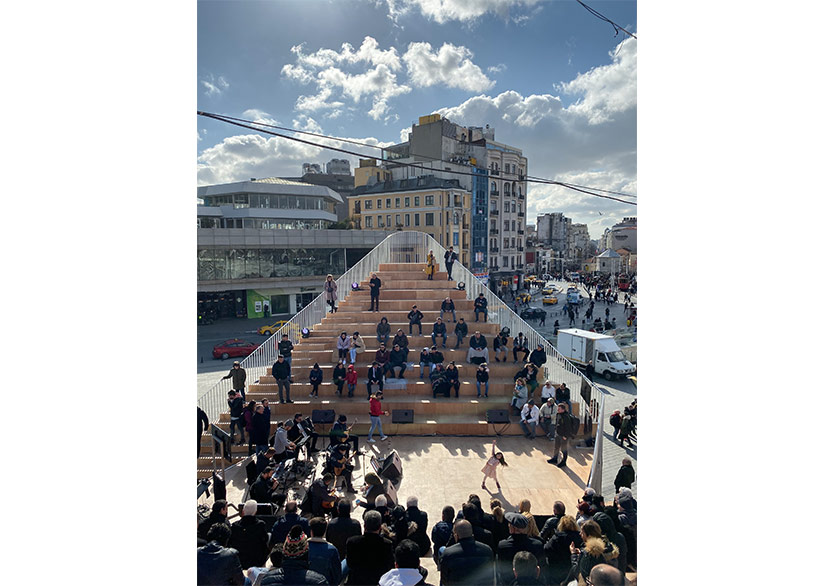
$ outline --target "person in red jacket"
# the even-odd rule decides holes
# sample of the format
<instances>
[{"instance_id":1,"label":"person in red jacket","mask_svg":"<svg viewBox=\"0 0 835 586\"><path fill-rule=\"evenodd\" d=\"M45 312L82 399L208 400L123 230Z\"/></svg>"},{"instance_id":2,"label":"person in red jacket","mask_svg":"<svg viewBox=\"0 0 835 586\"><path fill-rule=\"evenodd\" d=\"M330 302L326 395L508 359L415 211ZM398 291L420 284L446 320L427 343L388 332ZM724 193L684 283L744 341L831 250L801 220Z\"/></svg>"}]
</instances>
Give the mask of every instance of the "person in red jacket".
<instances>
[{"instance_id":1,"label":"person in red jacket","mask_svg":"<svg viewBox=\"0 0 835 586\"><path fill-rule=\"evenodd\" d=\"M368 440L369 443L374 443L373 434L375 428L378 429L382 440L386 440L387 436L383 432L381 419L381 415L388 415L388 411L383 411L381 405L382 395L382 391L378 391L369 398L369 403L371 426L369 431Z\"/></svg>"},{"instance_id":2,"label":"person in red jacket","mask_svg":"<svg viewBox=\"0 0 835 586\"><path fill-rule=\"evenodd\" d=\"M354 368L354 364L348 365L348 366L345 378L345 382L347 383L348 387L348 398L352 397L357 384L358 377L358 373Z\"/></svg>"}]
</instances>

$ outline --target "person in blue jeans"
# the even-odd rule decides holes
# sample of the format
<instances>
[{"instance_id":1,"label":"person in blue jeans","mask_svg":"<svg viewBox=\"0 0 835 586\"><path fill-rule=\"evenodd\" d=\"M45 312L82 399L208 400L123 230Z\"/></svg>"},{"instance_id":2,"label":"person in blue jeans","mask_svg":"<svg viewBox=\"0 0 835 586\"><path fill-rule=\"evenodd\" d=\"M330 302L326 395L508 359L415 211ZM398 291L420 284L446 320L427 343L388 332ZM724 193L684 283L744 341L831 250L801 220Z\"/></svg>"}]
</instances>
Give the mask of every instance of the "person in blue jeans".
<instances>
[{"instance_id":1,"label":"person in blue jeans","mask_svg":"<svg viewBox=\"0 0 835 586\"><path fill-rule=\"evenodd\" d=\"M480 364L476 373L476 378L477 398L481 397L481 387L484 383L484 398L488 397L489 387L489 369L485 363Z\"/></svg>"},{"instance_id":2,"label":"person in blue jeans","mask_svg":"<svg viewBox=\"0 0 835 586\"><path fill-rule=\"evenodd\" d=\"M442 346L446 348L447 335L446 328L445 324L439 316L433 326L433 332L431 336L433 345L437 344L436 339L437 335L442 337Z\"/></svg>"},{"instance_id":3,"label":"person in blue jeans","mask_svg":"<svg viewBox=\"0 0 835 586\"><path fill-rule=\"evenodd\" d=\"M429 348L425 347L422 351L419 356L420 374L420 378L423 379L424 377L424 368L427 367L429 368L429 372L431 373L433 366L431 355L429 351Z\"/></svg>"},{"instance_id":4,"label":"person in blue jeans","mask_svg":"<svg viewBox=\"0 0 835 586\"><path fill-rule=\"evenodd\" d=\"M453 321L454 324L457 320L454 303L448 295L441 303L441 311L440 316L443 320L445 313L452 312Z\"/></svg>"}]
</instances>

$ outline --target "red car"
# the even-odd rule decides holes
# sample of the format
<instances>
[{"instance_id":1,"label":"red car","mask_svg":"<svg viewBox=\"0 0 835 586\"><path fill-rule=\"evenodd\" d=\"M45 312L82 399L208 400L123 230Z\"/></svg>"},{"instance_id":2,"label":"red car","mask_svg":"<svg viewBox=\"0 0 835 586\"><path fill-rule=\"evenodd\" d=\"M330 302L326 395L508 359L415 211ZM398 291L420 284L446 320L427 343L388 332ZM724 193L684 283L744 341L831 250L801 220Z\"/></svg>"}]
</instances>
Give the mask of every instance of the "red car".
<instances>
[{"instance_id":1,"label":"red car","mask_svg":"<svg viewBox=\"0 0 835 586\"><path fill-rule=\"evenodd\" d=\"M254 343L239 339L231 339L213 347L212 354L214 359L226 359L232 357L246 357L259 347L259 344Z\"/></svg>"}]
</instances>

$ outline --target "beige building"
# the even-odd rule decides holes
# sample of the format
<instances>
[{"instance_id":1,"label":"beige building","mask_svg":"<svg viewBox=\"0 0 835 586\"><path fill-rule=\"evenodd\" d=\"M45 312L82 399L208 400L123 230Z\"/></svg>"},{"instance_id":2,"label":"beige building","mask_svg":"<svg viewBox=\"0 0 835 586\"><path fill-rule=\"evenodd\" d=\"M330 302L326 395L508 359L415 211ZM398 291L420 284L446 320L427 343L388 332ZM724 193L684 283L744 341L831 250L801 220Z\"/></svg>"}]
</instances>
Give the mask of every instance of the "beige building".
<instances>
[{"instance_id":1,"label":"beige building","mask_svg":"<svg viewBox=\"0 0 835 586\"><path fill-rule=\"evenodd\" d=\"M407 179L393 180L358 187L349 198L350 217L356 228L366 230L413 230L428 233L446 247L453 246L459 257L459 261L469 268L471 261L471 219L472 207L471 194L454 179L443 179L431 176L422 176Z\"/></svg>"}]
</instances>

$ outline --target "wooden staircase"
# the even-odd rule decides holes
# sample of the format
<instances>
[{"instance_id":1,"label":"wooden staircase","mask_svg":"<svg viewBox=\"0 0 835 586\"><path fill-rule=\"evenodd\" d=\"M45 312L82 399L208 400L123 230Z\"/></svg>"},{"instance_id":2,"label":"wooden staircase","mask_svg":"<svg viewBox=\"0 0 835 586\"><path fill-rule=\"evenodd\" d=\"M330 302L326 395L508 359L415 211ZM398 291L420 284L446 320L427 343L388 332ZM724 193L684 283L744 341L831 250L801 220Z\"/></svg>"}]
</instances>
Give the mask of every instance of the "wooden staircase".
<instances>
[{"instance_id":1,"label":"wooden staircase","mask_svg":"<svg viewBox=\"0 0 835 586\"><path fill-rule=\"evenodd\" d=\"M277 385L269 367L260 372L250 372L246 400L260 401L266 397L271 405L271 434L280 423L299 412L309 417L314 409L333 409L337 415L346 414L349 423L358 420L351 431L364 441L370 426L368 411L367 372L379 347L376 337L376 328L382 317L387 317L392 329L387 348L391 350L392 340L398 329L402 329L409 339L408 361L415 364L404 371L404 379L388 378L384 387L384 410L414 409L414 424L392 424L390 415L383 418L383 430L388 435L466 435L470 436L523 435L516 416L510 415L510 424L488 425L486 414L490 409L508 409L513 387L513 376L523 365L513 363L512 351L508 351L508 362L493 363L492 341L499 330L498 324L474 322L473 301L466 298L466 292L456 290L457 282L447 280L447 272L437 272L431 281L422 273L423 263L383 263L376 272L382 283L379 312L369 312L370 298L367 279L360 283L361 290L352 292L339 304L337 313L328 313L321 323L313 327L308 338L295 341L292 364L291 404L280 404ZM440 304L448 296L455 302L457 318L463 317L470 330L458 350L452 349L457 341L451 315L447 313L447 349L438 346L444 356L444 366L452 360L458 365L461 384L459 396L433 398L427 370L424 380L420 378L419 355L422 348L431 346L432 325L440 314ZM337 363L336 339L343 330L350 336L358 330L366 345L366 352L357 354L355 367L359 375L354 397L347 398L347 384L340 398L332 381L333 366ZM475 374L477 367L466 363L469 337L478 330L487 338L490 355L490 397L476 398ZM203 434L197 477L211 476L211 441L207 432ZM415 303L423 313L423 335L409 334L407 314ZM309 371L316 361L325 373L318 397L310 397ZM233 446L233 455L236 461L247 457L247 446ZM218 425L229 431L229 413L221 414ZM326 436L331 425L317 425L317 432Z\"/></svg>"}]
</instances>

